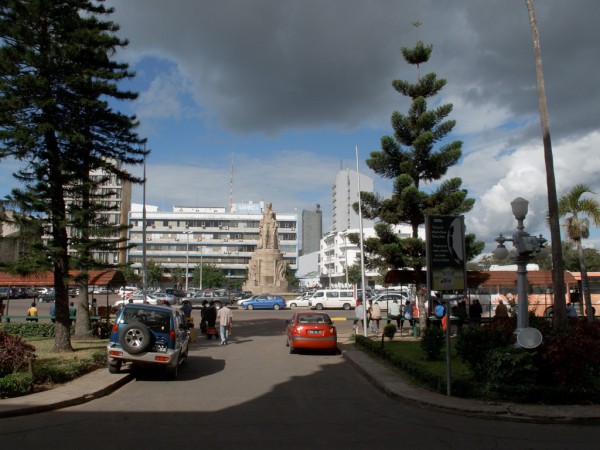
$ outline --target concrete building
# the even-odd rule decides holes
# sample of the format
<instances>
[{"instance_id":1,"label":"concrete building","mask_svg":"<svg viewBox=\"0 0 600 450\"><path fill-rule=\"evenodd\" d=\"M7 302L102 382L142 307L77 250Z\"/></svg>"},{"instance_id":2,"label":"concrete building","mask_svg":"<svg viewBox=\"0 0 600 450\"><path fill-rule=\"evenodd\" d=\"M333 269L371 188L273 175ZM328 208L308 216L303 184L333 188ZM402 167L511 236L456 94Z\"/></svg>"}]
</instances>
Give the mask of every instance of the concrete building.
<instances>
[{"instance_id":1,"label":"concrete building","mask_svg":"<svg viewBox=\"0 0 600 450\"><path fill-rule=\"evenodd\" d=\"M189 277L198 264L210 264L222 270L232 280L242 281L246 280L248 263L258 243L260 221L264 203L235 203L230 213L223 207L191 207L175 206L172 211L159 211L155 208L146 208L146 261L152 260L162 266L167 274L174 268L188 269ZM297 225L297 214L289 214L276 212L278 229L279 247L287 265L296 271L298 254ZM143 256L143 211L136 209L131 211L129 219L129 243L135 246L129 250L128 261L134 268L141 272Z\"/></svg>"},{"instance_id":2,"label":"concrete building","mask_svg":"<svg viewBox=\"0 0 600 450\"><path fill-rule=\"evenodd\" d=\"M358 180L360 180L360 191L367 192L374 192L374 180L368 176L349 169L344 169L337 173L332 189L332 231L337 231L342 232L349 229L357 229L360 227L359 222L359 215L353 210L352 205L358 201ZM363 228L374 227L373 221L369 220L363 220Z\"/></svg>"},{"instance_id":3,"label":"concrete building","mask_svg":"<svg viewBox=\"0 0 600 450\"><path fill-rule=\"evenodd\" d=\"M349 287L347 279L347 268L359 263L360 247L351 243L347 236L353 233L359 234L360 229L351 229L341 232L333 231L325 235L321 241L318 263L322 286L341 287ZM402 239L412 236L412 228L407 225L400 225L396 227L396 231ZM369 285L375 285L374 279L380 274L377 272L367 270L365 274ZM375 237L375 232L374 228L363 228L364 238ZM425 231L423 227L418 234L423 240L425 237Z\"/></svg>"},{"instance_id":4,"label":"concrete building","mask_svg":"<svg viewBox=\"0 0 600 450\"><path fill-rule=\"evenodd\" d=\"M14 211L0 211L0 263L11 263L17 261L21 255L22 245L25 245L22 241L19 229L14 223Z\"/></svg>"},{"instance_id":5,"label":"concrete building","mask_svg":"<svg viewBox=\"0 0 600 450\"><path fill-rule=\"evenodd\" d=\"M131 207L132 191L132 184L119 178L113 174L109 175L100 169L90 173L90 179L100 182L99 186L92 194L93 201L100 203L106 208L98 212L97 215L111 225L116 226L123 225L122 229L118 235L102 238L108 240L112 240L116 243L110 250L94 251L93 256L95 260L110 265L125 264L127 259L127 245L125 241L118 245L118 240L124 240L128 237L126 228ZM31 242L25 242L20 237L20 231L13 223L12 212L6 211L0 219L1 225L0 234L3 238L0 247L0 261L5 262L14 262L23 254L29 252L28 247ZM69 237L76 237L79 231L71 227L67 227L67 233ZM66 197L65 200L67 204L80 201L72 197ZM50 236L40 236L43 241L48 241ZM75 254L75 251L69 248L69 254ZM90 238L94 238L93 234Z\"/></svg>"},{"instance_id":6,"label":"concrete building","mask_svg":"<svg viewBox=\"0 0 600 450\"><path fill-rule=\"evenodd\" d=\"M301 225L302 229L301 237L302 245L302 249L299 255L304 255L319 251L320 243L323 233L323 223L322 212L318 203L316 206L316 211L302 210L302 221Z\"/></svg>"}]
</instances>

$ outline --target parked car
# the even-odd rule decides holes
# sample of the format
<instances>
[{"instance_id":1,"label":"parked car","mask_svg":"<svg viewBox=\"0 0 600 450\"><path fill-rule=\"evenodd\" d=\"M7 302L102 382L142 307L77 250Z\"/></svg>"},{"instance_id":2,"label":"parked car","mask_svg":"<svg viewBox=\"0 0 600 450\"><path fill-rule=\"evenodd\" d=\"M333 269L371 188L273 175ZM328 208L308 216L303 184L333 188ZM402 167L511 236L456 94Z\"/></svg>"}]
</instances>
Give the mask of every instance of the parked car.
<instances>
[{"instance_id":1,"label":"parked car","mask_svg":"<svg viewBox=\"0 0 600 450\"><path fill-rule=\"evenodd\" d=\"M328 350L333 354L337 354L337 332L336 328L328 314L320 312L306 311L308 312L295 312L290 320L286 321L287 325L286 334L287 339L286 344L289 348L290 353L294 353L299 349L317 349Z\"/></svg>"},{"instance_id":2,"label":"parked car","mask_svg":"<svg viewBox=\"0 0 600 450\"><path fill-rule=\"evenodd\" d=\"M90 289L90 292L97 295L104 295L113 294L113 290L106 287L95 286Z\"/></svg>"},{"instance_id":3,"label":"parked car","mask_svg":"<svg viewBox=\"0 0 600 450\"><path fill-rule=\"evenodd\" d=\"M389 308L389 304L390 304L395 300L397 300L399 305L402 307L406 302L409 298L407 295L399 293L389 293L385 294L382 294L373 298L369 299L369 301L377 302L379 305L381 310L385 311Z\"/></svg>"},{"instance_id":4,"label":"parked car","mask_svg":"<svg viewBox=\"0 0 600 450\"><path fill-rule=\"evenodd\" d=\"M310 299L311 295L311 294L307 293L299 296L289 301L288 305L290 308L303 307L310 307L311 305Z\"/></svg>"},{"instance_id":5,"label":"parked car","mask_svg":"<svg viewBox=\"0 0 600 450\"><path fill-rule=\"evenodd\" d=\"M174 296L178 298L182 298L186 296L185 292L182 291L177 289L167 288L165 291L166 294Z\"/></svg>"},{"instance_id":6,"label":"parked car","mask_svg":"<svg viewBox=\"0 0 600 450\"><path fill-rule=\"evenodd\" d=\"M173 295L169 295L171 294L157 292L157 293L148 294L147 299L148 303L153 304L159 304L167 302L171 305L176 305L178 298Z\"/></svg>"},{"instance_id":7,"label":"parked car","mask_svg":"<svg viewBox=\"0 0 600 450\"><path fill-rule=\"evenodd\" d=\"M286 303L285 298L279 295L269 294L261 294L252 297L249 299L244 301L241 305L243 309L251 310L256 309L272 309L277 310L281 309L286 308Z\"/></svg>"},{"instance_id":8,"label":"parked car","mask_svg":"<svg viewBox=\"0 0 600 450\"><path fill-rule=\"evenodd\" d=\"M118 295L122 298L124 298L129 295L129 296L135 292L139 291L141 290L137 287L127 286L123 286L117 291Z\"/></svg>"},{"instance_id":9,"label":"parked car","mask_svg":"<svg viewBox=\"0 0 600 450\"><path fill-rule=\"evenodd\" d=\"M234 301L239 304L245 300L251 298L253 295L254 294L250 291L244 291L237 293L234 297Z\"/></svg>"},{"instance_id":10,"label":"parked car","mask_svg":"<svg viewBox=\"0 0 600 450\"><path fill-rule=\"evenodd\" d=\"M310 298L312 310L313 309L321 310L325 308L340 308L347 310L354 308L356 301L354 293L351 289L318 289Z\"/></svg>"},{"instance_id":11,"label":"parked car","mask_svg":"<svg viewBox=\"0 0 600 450\"><path fill-rule=\"evenodd\" d=\"M54 302L55 300L55 293L54 289L47 289L45 293L38 294L36 299L40 302Z\"/></svg>"},{"instance_id":12,"label":"parked car","mask_svg":"<svg viewBox=\"0 0 600 450\"><path fill-rule=\"evenodd\" d=\"M198 293L194 296L184 298L189 301L193 308L197 307L196 308L200 307L205 300L209 302L214 301L217 306L226 305L230 305L232 301L231 297L224 295L220 295L214 291L203 291ZM184 299L180 299L180 303Z\"/></svg>"},{"instance_id":13,"label":"parked car","mask_svg":"<svg viewBox=\"0 0 600 450\"><path fill-rule=\"evenodd\" d=\"M128 304L150 304L150 303L147 296L144 300L144 296L140 294L135 294L137 295L132 295L131 297L118 300L114 302L113 307L118 309ZM151 302L155 305L157 303Z\"/></svg>"},{"instance_id":14,"label":"parked car","mask_svg":"<svg viewBox=\"0 0 600 450\"><path fill-rule=\"evenodd\" d=\"M133 363L137 368L150 367L163 367L171 378L177 378L179 366L185 362L188 355L189 335L183 314L178 310L166 306L139 304L127 304L120 312L112 329L107 347L108 359L108 368L110 373L119 373L123 363Z\"/></svg>"}]
</instances>

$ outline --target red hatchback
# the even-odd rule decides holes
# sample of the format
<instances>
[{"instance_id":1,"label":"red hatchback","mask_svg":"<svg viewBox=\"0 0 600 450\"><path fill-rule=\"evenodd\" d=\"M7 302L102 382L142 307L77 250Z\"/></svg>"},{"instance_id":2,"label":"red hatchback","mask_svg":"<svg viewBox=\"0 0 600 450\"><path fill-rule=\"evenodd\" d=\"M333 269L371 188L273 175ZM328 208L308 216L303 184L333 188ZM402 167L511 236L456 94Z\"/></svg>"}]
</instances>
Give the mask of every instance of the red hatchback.
<instances>
[{"instance_id":1,"label":"red hatchback","mask_svg":"<svg viewBox=\"0 0 600 450\"><path fill-rule=\"evenodd\" d=\"M333 354L337 354L337 333L336 328L328 314L319 312L295 312L290 320L286 321L287 325L287 344L291 353L295 353L297 349L321 349L328 350Z\"/></svg>"}]
</instances>

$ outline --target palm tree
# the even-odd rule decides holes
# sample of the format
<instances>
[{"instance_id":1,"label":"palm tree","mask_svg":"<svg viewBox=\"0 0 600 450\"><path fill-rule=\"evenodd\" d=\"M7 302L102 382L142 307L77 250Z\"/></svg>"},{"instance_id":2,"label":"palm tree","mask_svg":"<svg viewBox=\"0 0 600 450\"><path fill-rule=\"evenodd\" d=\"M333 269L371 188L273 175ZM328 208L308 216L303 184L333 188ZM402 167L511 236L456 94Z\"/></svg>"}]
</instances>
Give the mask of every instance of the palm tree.
<instances>
[{"instance_id":1,"label":"palm tree","mask_svg":"<svg viewBox=\"0 0 600 450\"><path fill-rule=\"evenodd\" d=\"M536 73L536 79L540 117L542 132L547 181L549 222L551 238L553 286L554 290L554 325L563 325L566 320L566 312L564 278L564 267L560 234L559 214L557 210L557 197L553 158L544 81L541 50L537 21L533 4L533 0L525 0L529 16L533 42Z\"/></svg>"},{"instance_id":2,"label":"palm tree","mask_svg":"<svg viewBox=\"0 0 600 450\"><path fill-rule=\"evenodd\" d=\"M582 184L577 184L568 192L559 199L558 208L560 217L568 215L563 225L569 239L574 242L578 253L582 284L582 288L585 302L586 316L591 323L595 317L592 308L590 290L584 258L583 248L580 241L589 237L590 218L596 226L600 225L600 203L596 200L592 198L583 198L584 194L594 194L588 185Z\"/></svg>"}]
</instances>

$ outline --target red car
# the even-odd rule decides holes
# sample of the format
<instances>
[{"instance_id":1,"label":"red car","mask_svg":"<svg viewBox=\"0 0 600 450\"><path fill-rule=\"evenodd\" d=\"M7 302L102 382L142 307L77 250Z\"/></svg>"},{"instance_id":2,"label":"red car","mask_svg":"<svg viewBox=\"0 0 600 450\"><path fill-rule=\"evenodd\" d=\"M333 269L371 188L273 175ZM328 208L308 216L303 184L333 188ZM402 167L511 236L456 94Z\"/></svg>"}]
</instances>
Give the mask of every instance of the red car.
<instances>
[{"instance_id":1,"label":"red car","mask_svg":"<svg viewBox=\"0 0 600 450\"><path fill-rule=\"evenodd\" d=\"M328 314L320 312L295 312L290 320L286 321L287 325L286 336L287 334L287 345L291 353L295 353L297 349L319 349L328 350L333 354L337 354L337 333L336 328Z\"/></svg>"}]
</instances>

